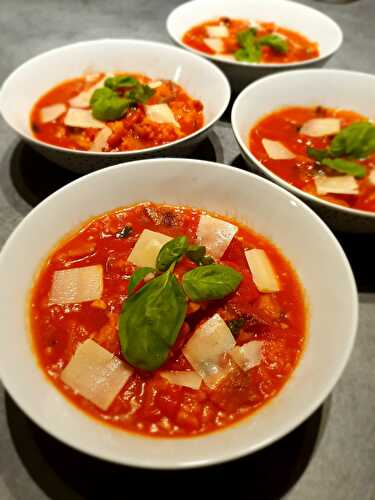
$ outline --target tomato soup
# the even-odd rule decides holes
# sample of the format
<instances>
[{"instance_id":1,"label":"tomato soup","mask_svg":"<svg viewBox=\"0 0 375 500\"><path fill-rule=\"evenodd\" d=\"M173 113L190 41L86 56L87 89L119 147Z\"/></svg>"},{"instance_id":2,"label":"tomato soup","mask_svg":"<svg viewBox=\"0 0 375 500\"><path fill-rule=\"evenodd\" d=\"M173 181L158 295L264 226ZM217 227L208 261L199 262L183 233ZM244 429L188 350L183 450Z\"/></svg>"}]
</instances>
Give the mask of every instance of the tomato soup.
<instances>
[{"instance_id":1,"label":"tomato soup","mask_svg":"<svg viewBox=\"0 0 375 500\"><path fill-rule=\"evenodd\" d=\"M270 241L236 221L193 208L141 203L96 217L57 246L49 256L38 275L31 293L31 333L40 367L60 392L81 410L103 422L125 430L160 437L188 437L221 429L253 413L278 393L290 377L300 358L306 334L306 313L302 288L291 265ZM116 384L106 402L82 385L88 371L101 355L108 357L111 371L109 385ZM85 344L100 351L88 367L80 367L77 353ZM90 273L77 280L70 272ZM151 254L159 243L157 261ZM107 377L109 370L100 373L100 377ZM226 239L219 239L225 228Z\"/></svg>"}]
</instances>

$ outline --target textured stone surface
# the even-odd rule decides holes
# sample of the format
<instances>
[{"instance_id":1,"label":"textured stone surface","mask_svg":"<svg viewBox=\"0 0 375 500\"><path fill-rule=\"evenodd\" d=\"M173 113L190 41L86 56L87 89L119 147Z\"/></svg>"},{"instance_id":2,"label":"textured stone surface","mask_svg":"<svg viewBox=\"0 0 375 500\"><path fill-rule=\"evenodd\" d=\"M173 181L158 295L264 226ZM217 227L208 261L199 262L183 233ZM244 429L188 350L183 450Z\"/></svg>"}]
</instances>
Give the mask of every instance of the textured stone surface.
<instances>
[{"instance_id":1,"label":"textured stone surface","mask_svg":"<svg viewBox=\"0 0 375 500\"><path fill-rule=\"evenodd\" d=\"M219 491L221 482L229 474L236 483L241 475L246 481L238 483L238 491L253 491L251 485L257 485L252 498L279 498L291 484L295 483L286 495L287 500L375 500L375 275L373 262L374 238L338 235L352 263L360 290L360 325L355 349L343 376L326 405L294 433L264 452L247 459L211 471L160 474L117 467L93 460L64 447L31 424L0 388L0 500L26 500L100 498L123 498L137 481L139 491L141 480L144 491L162 488L173 478L182 478L186 488L202 478ZM0 82L22 62L42 51L74 41L104 37L126 37L143 38L169 42L165 27L165 18L172 8L181 2L174 0L112 0L107 2L76 0L2 0L0 18ZM55 189L75 177L50 165L18 141L4 122L0 119L0 246L5 241L14 227L34 205ZM375 0L363 0L338 6L312 0L304 0L306 4L319 8L337 20L344 30L345 41L341 50L328 64L333 67L372 72L375 66L375 40L374 36ZM242 165L229 123L224 121L216 126L210 137L211 144L207 142L193 156ZM105 481L111 481L112 487L106 495L102 494ZM277 472L282 466L284 481ZM104 475L101 481L100 470Z\"/></svg>"}]
</instances>

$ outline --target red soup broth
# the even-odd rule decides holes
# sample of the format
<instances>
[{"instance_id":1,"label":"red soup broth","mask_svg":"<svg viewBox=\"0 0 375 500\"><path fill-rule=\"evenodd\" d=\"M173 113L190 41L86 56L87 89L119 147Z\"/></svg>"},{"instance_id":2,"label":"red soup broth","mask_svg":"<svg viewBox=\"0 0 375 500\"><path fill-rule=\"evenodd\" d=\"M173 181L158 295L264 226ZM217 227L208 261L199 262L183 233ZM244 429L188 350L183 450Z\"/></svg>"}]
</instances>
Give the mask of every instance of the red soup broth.
<instances>
[{"instance_id":1,"label":"red soup broth","mask_svg":"<svg viewBox=\"0 0 375 500\"><path fill-rule=\"evenodd\" d=\"M118 335L118 320L123 302L126 298L129 279L136 267L126 260L140 234L146 228L171 236L186 235L191 243L195 241L197 227L202 210L149 203L142 203L135 206L118 209L90 220L81 229L59 244L50 255L37 276L31 295L31 331L36 354L41 368L56 388L78 408L96 419L124 430L159 437L188 437L221 429L251 414L276 395L288 380L297 364L303 349L306 332L306 311L302 289L295 272L290 264L273 244L247 227L229 219L215 215L236 224L239 230L220 261L243 273L244 278L237 291L222 300L189 305L186 319L168 359L161 368L151 373L136 369L106 412L102 410L75 392L61 381L60 375L80 343L89 337L122 359ZM239 369L235 370L214 389L210 389L202 382L199 390L170 384L160 376L160 371L192 369L181 351L197 326L218 312L226 322L239 313L246 315L246 321L236 338L237 346L253 340L264 340L261 364L245 372ZM104 271L104 288L102 300L77 304L47 306L54 271L101 263ZM265 249L279 278L281 289L278 293L264 294L257 291L245 258L244 250L255 247ZM196 265L184 257L176 266L175 273L178 278ZM123 227L131 224L133 231L126 239L116 237Z\"/></svg>"}]
</instances>

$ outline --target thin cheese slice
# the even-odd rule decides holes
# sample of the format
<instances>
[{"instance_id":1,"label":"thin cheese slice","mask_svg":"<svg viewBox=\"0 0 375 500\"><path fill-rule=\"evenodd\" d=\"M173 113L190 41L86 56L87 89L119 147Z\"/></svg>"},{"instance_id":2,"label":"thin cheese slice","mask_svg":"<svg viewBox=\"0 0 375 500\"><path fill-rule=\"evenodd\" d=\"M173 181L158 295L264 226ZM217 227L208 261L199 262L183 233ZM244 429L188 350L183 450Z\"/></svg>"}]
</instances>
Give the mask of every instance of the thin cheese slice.
<instances>
[{"instance_id":1,"label":"thin cheese slice","mask_svg":"<svg viewBox=\"0 0 375 500\"><path fill-rule=\"evenodd\" d=\"M325 177L323 176L315 177L314 180L318 195L325 195L329 193L334 194L342 194L355 195L359 192L357 180L353 176L346 175L342 176Z\"/></svg>"},{"instance_id":2,"label":"thin cheese slice","mask_svg":"<svg viewBox=\"0 0 375 500\"><path fill-rule=\"evenodd\" d=\"M139 237L128 258L128 261L140 267L155 267L158 254L163 245L172 239L172 238L164 234L145 229Z\"/></svg>"},{"instance_id":3,"label":"thin cheese slice","mask_svg":"<svg viewBox=\"0 0 375 500\"><path fill-rule=\"evenodd\" d=\"M112 129L108 127L103 127L97 134L90 148L91 152L92 151L102 152L105 147L109 138L112 134Z\"/></svg>"},{"instance_id":4,"label":"thin cheese slice","mask_svg":"<svg viewBox=\"0 0 375 500\"><path fill-rule=\"evenodd\" d=\"M340 131L341 127L341 123L339 119L333 118L319 118L315 119L312 119L304 123L304 124L300 130L300 133L312 137L321 137L336 134Z\"/></svg>"},{"instance_id":5,"label":"thin cheese slice","mask_svg":"<svg viewBox=\"0 0 375 500\"><path fill-rule=\"evenodd\" d=\"M262 144L267 154L271 159L278 160L286 160L295 158L295 155L280 142L267 139L262 139Z\"/></svg>"},{"instance_id":6,"label":"thin cheese slice","mask_svg":"<svg viewBox=\"0 0 375 500\"><path fill-rule=\"evenodd\" d=\"M278 278L267 255L263 249L252 249L245 251L245 254L255 285L260 292L267 293L276 292L280 290L280 286Z\"/></svg>"},{"instance_id":7,"label":"thin cheese slice","mask_svg":"<svg viewBox=\"0 0 375 500\"><path fill-rule=\"evenodd\" d=\"M233 349L235 345L235 340L230 330L220 315L216 314L198 328L183 348L183 353L193 368L203 379L208 387L213 388L229 373L231 366L227 363L224 355Z\"/></svg>"},{"instance_id":8,"label":"thin cheese slice","mask_svg":"<svg viewBox=\"0 0 375 500\"><path fill-rule=\"evenodd\" d=\"M262 359L262 351L263 341L258 341L254 340L247 343L241 346L237 346L232 349L229 353L231 357L235 362L242 370L246 371L250 369L259 365Z\"/></svg>"},{"instance_id":9,"label":"thin cheese slice","mask_svg":"<svg viewBox=\"0 0 375 500\"><path fill-rule=\"evenodd\" d=\"M68 101L70 105L75 108L88 108L90 105L90 101L93 94L96 90L103 87L106 79L112 75L110 74L106 75L95 84L88 89L82 92ZM86 79L87 81L87 76Z\"/></svg>"},{"instance_id":10,"label":"thin cheese slice","mask_svg":"<svg viewBox=\"0 0 375 500\"><path fill-rule=\"evenodd\" d=\"M370 184L375 185L375 168L373 168L370 173L368 178L370 183Z\"/></svg>"},{"instance_id":11,"label":"thin cheese slice","mask_svg":"<svg viewBox=\"0 0 375 500\"><path fill-rule=\"evenodd\" d=\"M217 259L221 258L227 248L231 242L234 236L238 232L238 227L226 221L206 215L201 215L197 230L197 240L198 244L205 246L207 251L207 254Z\"/></svg>"},{"instance_id":12,"label":"thin cheese slice","mask_svg":"<svg viewBox=\"0 0 375 500\"><path fill-rule=\"evenodd\" d=\"M220 24L222 25L212 26L207 26L206 29L207 34L209 38L224 38L229 36L229 32L228 28L224 25Z\"/></svg>"},{"instance_id":13,"label":"thin cheese slice","mask_svg":"<svg viewBox=\"0 0 375 500\"><path fill-rule=\"evenodd\" d=\"M154 89L159 88L162 84L164 82L160 81L153 81L147 84L150 88Z\"/></svg>"},{"instance_id":14,"label":"thin cheese slice","mask_svg":"<svg viewBox=\"0 0 375 500\"><path fill-rule=\"evenodd\" d=\"M67 109L66 105L62 103L58 103L50 106L45 107L40 110L40 119L42 123L47 123L55 120L64 113L65 113Z\"/></svg>"},{"instance_id":15,"label":"thin cheese slice","mask_svg":"<svg viewBox=\"0 0 375 500\"><path fill-rule=\"evenodd\" d=\"M196 373L191 371L169 371L167 372L161 372L160 375L164 378L171 384L179 385L182 386L197 390L201 387L202 378Z\"/></svg>"},{"instance_id":16,"label":"thin cheese slice","mask_svg":"<svg viewBox=\"0 0 375 500\"><path fill-rule=\"evenodd\" d=\"M179 123L177 122L171 109L167 104L163 103L164 104L146 105L145 108L147 117L151 120L157 123L169 123L177 127L180 127Z\"/></svg>"},{"instance_id":17,"label":"thin cheese slice","mask_svg":"<svg viewBox=\"0 0 375 500\"><path fill-rule=\"evenodd\" d=\"M132 374L133 370L125 363L91 339L88 339L79 345L73 356L61 374L61 380L67 385L103 410L107 410L119 392Z\"/></svg>"},{"instance_id":18,"label":"thin cheese slice","mask_svg":"<svg viewBox=\"0 0 375 500\"><path fill-rule=\"evenodd\" d=\"M220 53L224 51L224 44L222 39L220 38L204 38L204 42L212 51L216 53Z\"/></svg>"},{"instance_id":19,"label":"thin cheese slice","mask_svg":"<svg viewBox=\"0 0 375 500\"><path fill-rule=\"evenodd\" d=\"M56 271L54 272L52 286L50 291L48 305L61 304L78 303L100 299L103 291L103 270L101 265L90 266Z\"/></svg>"},{"instance_id":20,"label":"thin cheese slice","mask_svg":"<svg viewBox=\"0 0 375 500\"><path fill-rule=\"evenodd\" d=\"M104 122L95 119L92 114L90 110L70 108L67 113L64 119L65 125L73 127L84 128L103 128L106 126Z\"/></svg>"}]
</instances>

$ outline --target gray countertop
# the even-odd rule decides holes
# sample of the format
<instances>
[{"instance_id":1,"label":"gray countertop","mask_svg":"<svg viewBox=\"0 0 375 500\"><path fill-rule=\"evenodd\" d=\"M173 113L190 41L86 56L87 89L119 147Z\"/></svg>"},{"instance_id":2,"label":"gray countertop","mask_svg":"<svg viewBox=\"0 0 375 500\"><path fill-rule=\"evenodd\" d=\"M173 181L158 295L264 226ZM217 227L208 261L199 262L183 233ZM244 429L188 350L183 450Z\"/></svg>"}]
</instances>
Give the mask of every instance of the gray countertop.
<instances>
[{"instance_id":1,"label":"gray countertop","mask_svg":"<svg viewBox=\"0 0 375 500\"><path fill-rule=\"evenodd\" d=\"M59 443L32 424L0 386L0 500L89 499L93 498L117 499L132 491L135 484L144 492L158 490L168 496L166 487L171 479L180 479L186 490L200 479L220 491L229 482L234 481L235 492L249 492L254 499L323 500L375 500L375 267L373 263L375 236L353 236L340 234L339 238L352 264L360 294L360 323L354 351L343 376L324 405L298 429L274 445L252 456L215 468L181 472L152 472L116 466L87 457ZM174 0L114 0L105 2L86 0L1 0L0 19L0 82L21 63L39 53L54 47L75 41L105 37L132 37L170 42L165 29L165 20L170 10L181 2ZM57 188L72 180L74 176L48 163L18 140L0 118L0 246L5 241L15 226L32 207ZM375 70L375 0L365 0L339 5L325 3L315 0L302 1L325 12L341 24L345 38L342 48L328 66L368 72ZM217 160L243 167L229 124L224 119L214 127L209 139L195 152L194 157Z\"/></svg>"}]
</instances>

